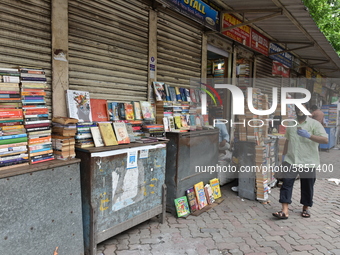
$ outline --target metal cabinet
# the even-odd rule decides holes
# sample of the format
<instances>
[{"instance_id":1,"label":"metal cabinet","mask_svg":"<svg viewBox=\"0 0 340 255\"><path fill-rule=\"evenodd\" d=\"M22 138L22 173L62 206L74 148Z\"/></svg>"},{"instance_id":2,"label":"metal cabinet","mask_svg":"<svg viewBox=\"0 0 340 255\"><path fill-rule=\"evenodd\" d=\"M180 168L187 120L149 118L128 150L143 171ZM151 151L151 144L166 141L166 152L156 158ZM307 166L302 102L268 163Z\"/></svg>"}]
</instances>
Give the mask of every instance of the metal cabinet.
<instances>
[{"instance_id":1,"label":"metal cabinet","mask_svg":"<svg viewBox=\"0 0 340 255\"><path fill-rule=\"evenodd\" d=\"M77 157L81 159L81 178L82 196L85 254L95 255L97 244L111 237L155 216L160 215L160 222L164 221L165 213L165 193L166 189L164 184L165 176L166 146L166 142L151 144L143 144L133 143L126 145L84 149L76 149ZM136 153L137 159L137 166L130 169L128 159L131 153ZM140 158L140 152L143 150L148 152L147 158Z\"/></svg>"},{"instance_id":2,"label":"metal cabinet","mask_svg":"<svg viewBox=\"0 0 340 255\"><path fill-rule=\"evenodd\" d=\"M325 127L325 130L328 135L328 138L329 140L327 144L320 144L320 149L324 149L328 150L332 148L336 145L337 140L336 135L336 127Z\"/></svg>"},{"instance_id":3,"label":"metal cabinet","mask_svg":"<svg viewBox=\"0 0 340 255\"><path fill-rule=\"evenodd\" d=\"M219 130L215 129L213 130L205 130L192 132L178 133L167 133L167 137L169 141L167 148L166 173L165 183L167 187L166 210L174 214L177 212L174 203L174 199L185 195L185 191L201 181L205 184L210 182L209 180L217 177L218 147Z\"/></svg>"},{"instance_id":4,"label":"metal cabinet","mask_svg":"<svg viewBox=\"0 0 340 255\"><path fill-rule=\"evenodd\" d=\"M40 255L53 254L56 249L59 255L83 255L84 251L81 194L79 158L66 161L57 160L21 167L0 171L0 213L1 217L0 224L1 233L0 244L0 254L12 255L25 254L31 254Z\"/></svg>"}]
</instances>

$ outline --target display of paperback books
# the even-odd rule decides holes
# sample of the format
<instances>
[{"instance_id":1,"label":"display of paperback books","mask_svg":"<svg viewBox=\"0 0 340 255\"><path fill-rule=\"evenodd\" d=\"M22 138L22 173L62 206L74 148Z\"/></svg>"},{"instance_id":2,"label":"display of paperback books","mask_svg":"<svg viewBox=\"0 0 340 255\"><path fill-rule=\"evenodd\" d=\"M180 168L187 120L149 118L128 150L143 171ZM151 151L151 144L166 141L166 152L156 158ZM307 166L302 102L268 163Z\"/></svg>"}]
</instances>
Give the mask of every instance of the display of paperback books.
<instances>
[{"instance_id":1,"label":"display of paperback books","mask_svg":"<svg viewBox=\"0 0 340 255\"><path fill-rule=\"evenodd\" d=\"M28 140L28 148L29 160L31 164L34 164L47 161L54 159L52 146L51 133L51 121L49 118L48 109L45 101L46 91L45 93L46 85L46 79L44 69L20 67L21 87L21 96L24 119L24 124L27 132Z\"/></svg>"},{"instance_id":2,"label":"display of paperback books","mask_svg":"<svg viewBox=\"0 0 340 255\"><path fill-rule=\"evenodd\" d=\"M66 100L68 112L68 117L73 118L75 118L79 120L79 122L92 122L92 116L91 109L90 96L89 92L86 91L68 90L66 92Z\"/></svg>"},{"instance_id":3,"label":"display of paperback books","mask_svg":"<svg viewBox=\"0 0 340 255\"><path fill-rule=\"evenodd\" d=\"M80 148L94 147L94 143L91 131L91 127L95 127L97 126L95 123L91 122L79 122L76 124L77 132L75 138L76 143L75 147Z\"/></svg>"},{"instance_id":4,"label":"display of paperback books","mask_svg":"<svg viewBox=\"0 0 340 255\"><path fill-rule=\"evenodd\" d=\"M182 197L176 198L174 201L176 209L177 215L179 217L185 217L189 215L190 213L190 211L189 206L186 195Z\"/></svg>"},{"instance_id":5,"label":"display of paperback books","mask_svg":"<svg viewBox=\"0 0 340 255\"><path fill-rule=\"evenodd\" d=\"M19 84L20 80L20 74L18 70L19 69L11 68L1 68L0 66L0 72L1 82L4 83L15 83Z\"/></svg>"}]
</instances>

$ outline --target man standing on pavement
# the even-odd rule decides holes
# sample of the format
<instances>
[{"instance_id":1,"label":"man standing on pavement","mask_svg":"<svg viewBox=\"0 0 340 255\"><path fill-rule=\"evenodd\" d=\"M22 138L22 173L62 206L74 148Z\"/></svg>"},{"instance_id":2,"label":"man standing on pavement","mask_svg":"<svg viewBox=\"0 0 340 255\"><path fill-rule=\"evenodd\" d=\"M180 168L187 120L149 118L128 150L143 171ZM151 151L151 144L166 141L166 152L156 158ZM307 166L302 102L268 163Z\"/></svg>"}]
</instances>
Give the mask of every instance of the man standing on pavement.
<instances>
[{"instance_id":1,"label":"man standing on pavement","mask_svg":"<svg viewBox=\"0 0 340 255\"><path fill-rule=\"evenodd\" d=\"M282 206L282 210L272 214L279 219L288 219L289 213L289 205L291 202L293 186L298 173L300 177L301 195L300 203L303 205L301 216L307 218L311 217L308 210L313 204L314 185L316 178L316 173L315 168L319 168L320 162L318 148L319 143L328 144L328 136L324 128L321 123L305 115L299 108L295 106L295 110L297 117L296 121L297 125L294 127L287 127L285 136L287 140L286 140L283 153L285 161L283 162L282 167L290 170L284 174L280 191L280 197L279 201Z\"/></svg>"},{"instance_id":2,"label":"man standing on pavement","mask_svg":"<svg viewBox=\"0 0 340 255\"><path fill-rule=\"evenodd\" d=\"M312 116L311 117L316 120L320 122L323 126L325 125L324 122L324 113L319 109L318 108L316 105L312 105L311 108L312 112Z\"/></svg>"},{"instance_id":3,"label":"man standing on pavement","mask_svg":"<svg viewBox=\"0 0 340 255\"><path fill-rule=\"evenodd\" d=\"M229 138L229 134L225 123L221 122L223 121L215 120L217 121L213 124L219 129L219 154L220 152L219 159L222 159L220 160L226 159L226 150L228 150L230 149Z\"/></svg>"}]
</instances>

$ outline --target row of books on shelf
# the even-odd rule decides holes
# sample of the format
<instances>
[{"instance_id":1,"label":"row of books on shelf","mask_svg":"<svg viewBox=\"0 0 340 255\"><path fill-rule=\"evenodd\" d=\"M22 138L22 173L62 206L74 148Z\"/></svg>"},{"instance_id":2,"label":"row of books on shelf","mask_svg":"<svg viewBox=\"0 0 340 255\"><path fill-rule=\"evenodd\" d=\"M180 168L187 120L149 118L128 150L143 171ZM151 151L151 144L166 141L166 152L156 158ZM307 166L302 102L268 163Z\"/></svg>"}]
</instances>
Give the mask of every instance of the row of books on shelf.
<instances>
[{"instance_id":1,"label":"row of books on shelf","mask_svg":"<svg viewBox=\"0 0 340 255\"><path fill-rule=\"evenodd\" d=\"M220 186L218 178L214 178L209 181L209 184L204 185L202 181L196 184L192 187L186 190L185 195L174 200L176 211L178 217L185 217L194 212L202 209L209 204L214 204L215 200L221 197L221 193Z\"/></svg>"},{"instance_id":2,"label":"row of books on shelf","mask_svg":"<svg viewBox=\"0 0 340 255\"><path fill-rule=\"evenodd\" d=\"M123 144L127 144L132 142L143 143L148 143L155 142L159 140L164 140L164 130L163 125L155 124L151 124L141 121L116 121L112 122L109 121L105 122L79 122L75 124L67 124L53 123L53 133L60 136L73 135L75 140L75 147L81 148L94 147L110 146Z\"/></svg>"},{"instance_id":3,"label":"row of books on shelf","mask_svg":"<svg viewBox=\"0 0 340 255\"><path fill-rule=\"evenodd\" d=\"M183 115L179 115L169 116L163 117L163 121L164 129L165 132L184 132L189 130L192 131L198 130L202 130L204 126L209 126L209 124L208 115L203 115L197 114L195 115L185 114Z\"/></svg>"},{"instance_id":4,"label":"row of books on shelf","mask_svg":"<svg viewBox=\"0 0 340 255\"><path fill-rule=\"evenodd\" d=\"M185 88L169 86L169 85L163 82L159 82L155 81L153 84L154 93L156 101L176 101L180 102L182 101L186 102L199 103L201 102L201 90L198 88Z\"/></svg>"},{"instance_id":5,"label":"row of books on shelf","mask_svg":"<svg viewBox=\"0 0 340 255\"><path fill-rule=\"evenodd\" d=\"M71 90L67 90L66 95L68 114L69 117L78 119L81 122L94 122L105 121L128 120L155 120L154 110L150 102L146 101L137 101L121 103L122 102L109 102L105 99L94 99L90 98L90 93L86 91Z\"/></svg>"}]
</instances>

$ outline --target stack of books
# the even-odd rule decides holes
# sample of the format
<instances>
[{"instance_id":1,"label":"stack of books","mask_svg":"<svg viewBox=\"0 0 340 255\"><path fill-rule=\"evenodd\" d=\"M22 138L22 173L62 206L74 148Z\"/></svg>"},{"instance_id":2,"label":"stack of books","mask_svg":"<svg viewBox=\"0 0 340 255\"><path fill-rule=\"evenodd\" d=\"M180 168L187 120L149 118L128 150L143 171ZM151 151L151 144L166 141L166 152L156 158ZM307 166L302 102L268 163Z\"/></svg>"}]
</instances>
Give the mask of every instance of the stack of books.
<instances>
[{"instance_id":1,"label":"stack of books","mask_svg":"<svg viewBox=\"0 0 340 255\"><path fill-rule=\"evenodd\" d=\"M54 160L51 137L51 122L45 100L46 93L44 89L47 89L45 73L43 69L31 68L25 68L20 68L21 84L21 98L23 107L24 123L28 137L28 150L30 163L34 164L47 161Z\"/></svg>"},{"instance_id":2,"label":"stack of books","mask_svg":"<svg viewBox=\"0 0 340 255\"><path fill-rule=\"evenodd\" d=\"M6 80L8 82L0 82L0 99L1 97L0 106L0 170L8 169L19 166L28 165L27 142L27 135L23 123L23 118L22 105L20 100L19 83L18 79L3 78L11 75L6 75L4 71L11 72L11 74L16 73L19 75L18 69L7 69L1 68L2 80ZM7 95L16 95L16 97L7 97ZM16 78L20 76L12 76Z\"/></svg>"},{"instance_id":3,"label":"stack of books","mask_svg":"<svg viewBox=\"0 0 340 255\"><path fill-rule=\"evenodd\" d=\"M18 70L19 69L7 68L0 68L0 71L1 83L6 83L4 84L10 83L14 83L19 84L20 80L20 74ZM10 94L12 93L7 93Z\"/></svg>"},{"instance_id":4,"label":"stack of books","mask_svg":"<svg viewBox=\"0 0 340 255\"><path fill-rule=\"evenodd\" d=\"M74 158L75 156L75 137L77 130L76 124L78 120L73 118L55 117L52 120L52 146L55 159L60 159L64 160Z\"/></svg>"},{"instance_id":5,"label":"stack of books","mask_svg":"<svg viewBox=\"0 0 340 255\"><path fill-rule=\"evenodd\" d=\"M76 126L77 132L75 138L75 147L80 148L94 147L94 143L93 138L91 132L91 127L95 127L97 126L95 123L91 122L80 122L76 124Z\"/></svg>"},{"instance_id":6,"label":"stack of books","mask_svg":"<svg viewBox=\"0 0 340 255\"><path fill-rule=\"evenodd\" d=\"M164 137L165 135L164 128L163 124L151 124L149 125L145 125L143 126L144 136L147 137Z\"/></svg>"}]
</instances>

